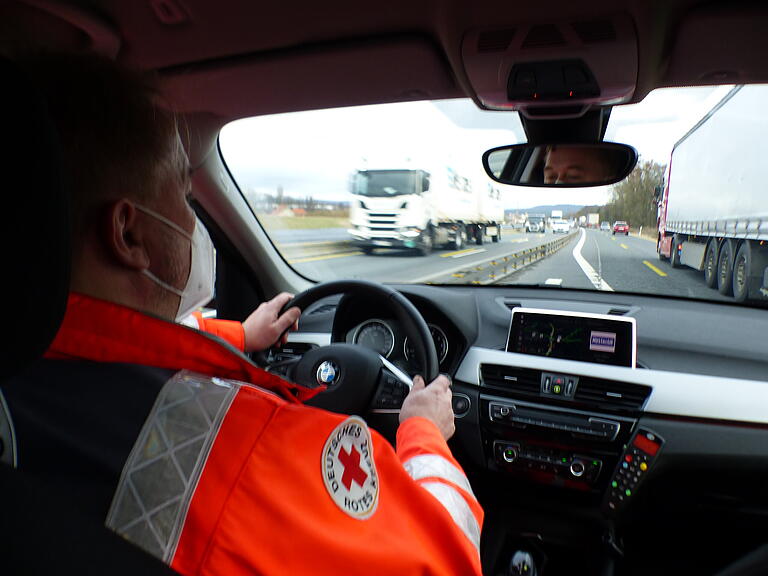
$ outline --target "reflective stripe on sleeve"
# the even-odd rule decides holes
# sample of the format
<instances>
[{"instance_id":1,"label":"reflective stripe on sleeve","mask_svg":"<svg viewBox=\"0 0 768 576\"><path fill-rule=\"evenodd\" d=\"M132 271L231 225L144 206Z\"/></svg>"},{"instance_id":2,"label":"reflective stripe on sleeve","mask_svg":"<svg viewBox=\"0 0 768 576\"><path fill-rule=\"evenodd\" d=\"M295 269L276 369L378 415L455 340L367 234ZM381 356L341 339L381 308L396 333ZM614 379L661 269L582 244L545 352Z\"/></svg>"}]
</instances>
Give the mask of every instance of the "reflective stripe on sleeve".
<instances>
[{"instance_id":1,"label":"reflective stripe on sleeve","mask_svg":"<svg viewBox=\"0 0 768 576\"><path fill-rule=\"evenodd\" d=\"M444 508L448 511L456 525L462 530L479 554L480 540L480 528L476 519L472 511L463 496L455 489L445 484L438 482L427 482L419 485L436 498Z\"/></svg>"},{"instance_id":2,"label":"reflective stripe on sleeve","mask_svg":"<svg viewBox=\"0 0 768 576\"><path fill-rule=\"evenodd\" d=\"M469 482L464 473L448 460L440 456L433 454L423 454L411 458L403 464L404 468L412 479L416 481L426 478L440 478L449 481L462 489L466 492L475 497Z\"/></svg>"},{"instance_id":3,"label":"reflective stripe on sleeve","mask_svg":"<svg viewBox=\"0 0 768 576\"><path fill-rule=\"evenodd\" d=\"M193 494L221 424L241 384L185 371L181 371L173 376L163 387L126 462L105 525L168 564L173 558Z\"/></svg>"}]
</instances>

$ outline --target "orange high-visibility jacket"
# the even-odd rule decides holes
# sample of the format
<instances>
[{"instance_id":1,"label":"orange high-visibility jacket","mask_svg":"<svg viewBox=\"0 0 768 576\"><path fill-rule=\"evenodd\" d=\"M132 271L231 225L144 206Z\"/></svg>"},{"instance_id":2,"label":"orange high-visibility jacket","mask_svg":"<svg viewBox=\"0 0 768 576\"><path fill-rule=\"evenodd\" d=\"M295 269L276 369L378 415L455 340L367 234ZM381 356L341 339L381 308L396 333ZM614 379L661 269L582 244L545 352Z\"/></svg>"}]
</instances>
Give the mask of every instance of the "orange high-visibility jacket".
<instances>
[{"instance_id":1,"label":"orange high-visibility jacket","mask_svg":"<svg viewBox=\"0 0 768 576\"><path fill-rule=\"evenodd\" d=\"M107 518L107 525L161 558L183 574L399 574L480 574L479 542L483 513L462 470L432 421L414 417L401 424L397 437L397 452L359 417L340 415L306 406L296 400L314 392L298 388L256 367L246 357L214 336L96 299L73 294L61 329L47 358L135 364L169 370L170 377L161 387L123 469Z\"/></svg>"}]
</instances>

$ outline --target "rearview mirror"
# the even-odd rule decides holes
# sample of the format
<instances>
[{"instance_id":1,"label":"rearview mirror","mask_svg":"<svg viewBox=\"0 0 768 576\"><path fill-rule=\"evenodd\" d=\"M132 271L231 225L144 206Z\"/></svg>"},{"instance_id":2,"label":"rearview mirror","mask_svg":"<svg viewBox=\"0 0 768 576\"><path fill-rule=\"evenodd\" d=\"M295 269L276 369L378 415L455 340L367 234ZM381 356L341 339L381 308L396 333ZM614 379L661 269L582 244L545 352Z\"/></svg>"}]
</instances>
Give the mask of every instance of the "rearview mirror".
<instances>
[{"instance_id":1,"label":"rearview mirror","mask_svg":"<svg viewBox=\"0 0 768 576\"><path fill-rule=\"evenodd\" d=\"M635 166L638 157L635 149L628 145L612 143L578 144L561 144L555 143L543 145L521 144L501 147L489 150L483 156L483 164L487 173L493 180L505 184L524 186L549 187L582 187L612 184L625 178Z\"/></svg>"}]
</instances>

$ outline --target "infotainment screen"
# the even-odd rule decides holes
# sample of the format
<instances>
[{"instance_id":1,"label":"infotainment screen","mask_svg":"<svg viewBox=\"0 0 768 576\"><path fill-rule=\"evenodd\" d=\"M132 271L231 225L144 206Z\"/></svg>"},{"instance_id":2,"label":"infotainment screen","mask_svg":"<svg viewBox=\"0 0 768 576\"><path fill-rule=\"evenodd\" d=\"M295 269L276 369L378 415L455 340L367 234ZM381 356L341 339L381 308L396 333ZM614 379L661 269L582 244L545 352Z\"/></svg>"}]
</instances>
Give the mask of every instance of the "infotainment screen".
<instances>
[{"instance_id":1,"label":"infotainment screen","mask_svg":"<svg viewBox=\"0 0 768 576\"><path fill-rule=\"evenodd\" d=\"M510 329L507 344L507 351L563 359L630 367L635 367L636 359L636 331L634 318L605 315L557 311L517 307L513 309Z\"/></svg>"}]
</instances>

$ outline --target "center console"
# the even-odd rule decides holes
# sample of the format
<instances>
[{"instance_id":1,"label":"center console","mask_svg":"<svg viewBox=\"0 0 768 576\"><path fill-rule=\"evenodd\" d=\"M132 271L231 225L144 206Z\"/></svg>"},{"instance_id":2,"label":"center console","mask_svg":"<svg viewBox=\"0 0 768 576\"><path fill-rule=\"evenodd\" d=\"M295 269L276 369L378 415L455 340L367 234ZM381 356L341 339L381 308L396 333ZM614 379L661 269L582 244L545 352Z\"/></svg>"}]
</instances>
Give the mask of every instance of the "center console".
<instances>
[{"instance_id":1,"label":"center console","mask_svg":"<svg viewBox=\"0 0 768 576\"><path fill-rule=\"evenodd\" d=\"M614 510L619 503L618 482L614 477L622 465L626 445L634 438L638 416L650 392L649 387L591 377L584 374L556 373L496 364L480 364L479 419L486 466L490 469L534 482L579 491L605 495L612 482L616 482ZM588 362L634 367L636 346L634 319L590 314L575 314L516 307L513 311L506 351ZM628 497L624 492L621 503Z\"/></svg>"}]
</instances>

